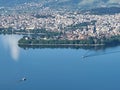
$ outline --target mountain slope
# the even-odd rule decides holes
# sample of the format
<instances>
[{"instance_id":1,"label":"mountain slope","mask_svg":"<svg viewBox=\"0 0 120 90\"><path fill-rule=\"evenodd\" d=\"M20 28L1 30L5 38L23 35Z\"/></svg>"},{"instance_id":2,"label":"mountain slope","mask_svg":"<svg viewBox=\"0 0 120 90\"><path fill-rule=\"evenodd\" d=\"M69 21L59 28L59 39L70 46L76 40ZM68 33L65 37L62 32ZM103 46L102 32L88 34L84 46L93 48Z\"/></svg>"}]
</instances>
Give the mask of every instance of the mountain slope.
<instances>
[{"instance_id":1,"label":"mountain slope","mask_svg":"<svg viewBox=\"0 0 120 90\"><path fill-rule=\"evenodd\" d=\"M81 8L90 8L101 7L105 6L103 7L108 6L120 6L120 0L10 0L12 1L8 0L0 0L0 7L3 6L12 6L21 4L33 2L36 3L41 3L45 5L43 6L53 7L51 8L59 7L63 7L76 8L74 7Z\"/></svg>"},{"instance_id":2,"label":"mountain slope","mask_svg":"<svg viewBox=\"0 0 120 90\"><path fill-rule=\"evenodd\" d=\"M118 13L120 13L120 7L103 7L99 8L96 8L88 10L87 9L87 13L88 11L92 14L102 15L106 14L110 14L110 15Z\"/></svg>"}]
</instances>

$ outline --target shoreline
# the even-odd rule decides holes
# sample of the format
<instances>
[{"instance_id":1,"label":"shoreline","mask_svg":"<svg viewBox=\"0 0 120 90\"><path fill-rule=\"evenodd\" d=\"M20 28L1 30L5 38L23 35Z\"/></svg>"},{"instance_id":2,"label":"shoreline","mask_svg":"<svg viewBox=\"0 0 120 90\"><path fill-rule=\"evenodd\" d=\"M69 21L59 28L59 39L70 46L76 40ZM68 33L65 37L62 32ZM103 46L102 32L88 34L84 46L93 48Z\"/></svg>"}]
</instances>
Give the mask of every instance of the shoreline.
<instances>
[{"instance_id":1,"label":"shoreline","mask_svg":"<svg viewBox=\"0 0 120 90\"><path fill-rule=\"evenodd\" d=\"M90 47L95 46L105 46L105 44L30 44L18 43L18 45L22 45L31 46L92 46Z\"/></svg>"}]
</instances>

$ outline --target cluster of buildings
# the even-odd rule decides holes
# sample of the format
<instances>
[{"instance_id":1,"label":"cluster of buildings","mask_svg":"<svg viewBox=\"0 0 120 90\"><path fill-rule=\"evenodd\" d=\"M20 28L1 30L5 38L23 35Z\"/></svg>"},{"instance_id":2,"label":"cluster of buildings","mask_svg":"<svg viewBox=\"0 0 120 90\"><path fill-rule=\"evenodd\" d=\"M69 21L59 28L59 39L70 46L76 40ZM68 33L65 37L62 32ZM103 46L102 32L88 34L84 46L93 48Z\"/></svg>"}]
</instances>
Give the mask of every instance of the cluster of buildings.
<instances>
[{"instance_id":1,"label":"cluster of buildings","mask_svg":"<svg viewBox=\"0 0 120 90\"><path fill-rule=\"evenodd\" d=\"M57 12L47 14L47 12L45 13L38 13L34 14L30 13L14 13L6 15L0 15L0 28L5 29L11 28L14 30L20 31L21 30L26 30L26 31L39 29L41 30L45 30L55 32L62 32L64 33L62 37L61 35L62 38L72 40L76 40L85 39L89 37L101 38L104 37L110 37L116 35L120 35L120 12L119 14L109 15L96 15L84 14L76 12L61 12L63 13Z\"/></svg>"}]
</instances>

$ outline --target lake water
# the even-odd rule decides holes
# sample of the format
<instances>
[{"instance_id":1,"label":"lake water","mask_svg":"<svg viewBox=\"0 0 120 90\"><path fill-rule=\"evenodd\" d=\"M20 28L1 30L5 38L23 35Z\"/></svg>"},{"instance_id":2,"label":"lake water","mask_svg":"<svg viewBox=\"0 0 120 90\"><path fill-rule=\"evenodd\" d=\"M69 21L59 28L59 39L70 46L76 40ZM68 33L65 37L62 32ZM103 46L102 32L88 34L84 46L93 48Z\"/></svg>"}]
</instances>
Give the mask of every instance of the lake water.
<instances>
[{"instance_id":1,"label":"lake water","mask_svg":"<svg viewBox=\"0 0 120 90\"><path fill-rule=\"evenodd\" d=\"M69 49L71 48L66 49L62 49L58 48L54 49L46 48L42 49L25 49L18 47L17 42L21 36L13 35L0 35L0 90L120 90L120 47L114 47L102 50L94 50L74 49ZM27 81L21 81L22 77L26 77ZM86 58L82 58L83 54L84 55L88 56Z\"/></svg>"}]
</instances>

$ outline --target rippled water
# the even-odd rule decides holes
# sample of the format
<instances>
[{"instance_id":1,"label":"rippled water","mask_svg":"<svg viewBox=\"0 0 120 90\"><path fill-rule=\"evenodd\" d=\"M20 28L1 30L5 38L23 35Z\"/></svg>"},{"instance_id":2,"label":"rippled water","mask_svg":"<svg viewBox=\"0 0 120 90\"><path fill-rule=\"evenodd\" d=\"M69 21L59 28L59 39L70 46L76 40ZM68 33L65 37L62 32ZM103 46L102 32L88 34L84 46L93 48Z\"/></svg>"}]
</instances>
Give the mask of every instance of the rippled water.
<instances>
[{"instance_id":1,"label":"rippled water","mask_svg":"<svg viewBox=\"0 0 120 90\"><path fill-rule=\"evenodd\" d=\"M4 35L6 36L1 35L0 38L0 90L120 90L120 47L115 47L102 50L96 50L98 51L93 50L75 49L69 49L71 48L66 49L62 49L58 48L54 49L47 48L41 49L25 49L18 47L17 42L20 38L22 36L12 35ZM27 81L21 81L22 77L26 77ZM85 56L88 56L84 58L81 57L85 55Z\"/></svg>"}]
</instances>

